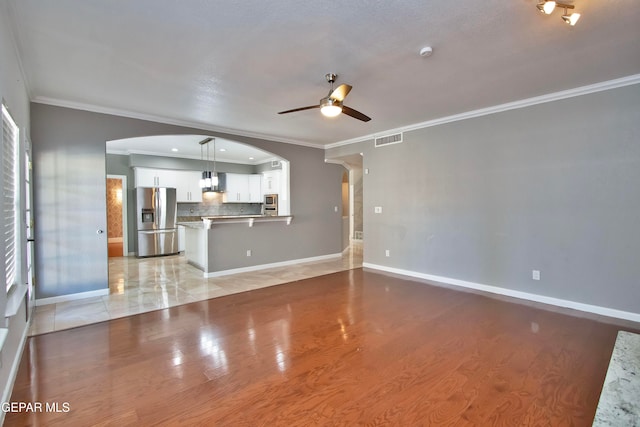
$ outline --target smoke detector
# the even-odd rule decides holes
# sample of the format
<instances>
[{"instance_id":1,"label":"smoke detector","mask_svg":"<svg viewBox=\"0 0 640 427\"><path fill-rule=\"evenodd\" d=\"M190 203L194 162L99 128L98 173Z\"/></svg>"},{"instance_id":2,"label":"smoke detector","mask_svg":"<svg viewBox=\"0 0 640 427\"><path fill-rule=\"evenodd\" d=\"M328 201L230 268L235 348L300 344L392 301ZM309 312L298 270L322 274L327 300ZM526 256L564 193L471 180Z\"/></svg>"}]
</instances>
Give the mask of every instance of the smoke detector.
<instances>
[{"instance_id":1,"label":"smoke detector","mask_svg":"<svg viewBox=\"0 0 640 427\"><path fill-rule=\"evenodd\" d=\"M432 47L430 46L426 46L422 48L419 53L421 57L428 57L432 55L433 51Z\"/></svg>"}]
</instances>

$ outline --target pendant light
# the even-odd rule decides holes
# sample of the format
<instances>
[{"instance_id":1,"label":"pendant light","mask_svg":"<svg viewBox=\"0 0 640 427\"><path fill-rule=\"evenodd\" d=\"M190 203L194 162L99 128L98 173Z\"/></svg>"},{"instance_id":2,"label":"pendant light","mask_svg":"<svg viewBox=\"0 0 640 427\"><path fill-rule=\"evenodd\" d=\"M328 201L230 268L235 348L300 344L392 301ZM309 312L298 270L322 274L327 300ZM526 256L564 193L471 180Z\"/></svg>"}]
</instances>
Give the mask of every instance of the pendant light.
<instances>
[{"instance_id":1,"label":"pendant light","mask_svg":"<svg viewBox=\"0 0 640 427\"><path fill-rule=\"evenodd\" d=\"M203 193L215 191L214 187L218 185L218 180L217 173L215 173L215 146L214 147L214 173L208 168L209 164L209 142L213 140L215 145L215 138L210 137L203 140L198 143L201 145L201 159L205 165L204 169L202 173L202 177L199 182L201 188ZM205 145L207 146L207 150L206 163L204 162L203 157L203 147Z\"/></svg>"},{"instance_id":2,"label":"pendant light","mask_svg":"<svg viewBox=\"0 0 640 427\"><path fill-rule=\"evenodd\" d=\"M211 178L211 183L212 187L217 187L219 183L219 179L216 170L216 141L214 137L213 139L214 147L213 166L213 170Z\"/></svg>"}]
</instances>

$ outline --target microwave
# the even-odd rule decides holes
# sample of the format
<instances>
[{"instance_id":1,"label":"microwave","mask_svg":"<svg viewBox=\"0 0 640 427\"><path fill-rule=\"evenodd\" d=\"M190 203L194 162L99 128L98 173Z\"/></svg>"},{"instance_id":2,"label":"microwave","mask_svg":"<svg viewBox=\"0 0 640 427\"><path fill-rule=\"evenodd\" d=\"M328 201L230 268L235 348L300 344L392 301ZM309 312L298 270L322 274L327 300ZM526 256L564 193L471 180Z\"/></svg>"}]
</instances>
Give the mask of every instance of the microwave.
<instances>
[{"instance_id":1,"label":"microwave","mask_svg":"<svg viewBox=\"0 0 640 427\"><path fill-rule=\"evenodd\" d=\"M264 215L269 216L278 216L278 194L265 194L264 197L263 211Z\"/></svg>"}]
</instances>

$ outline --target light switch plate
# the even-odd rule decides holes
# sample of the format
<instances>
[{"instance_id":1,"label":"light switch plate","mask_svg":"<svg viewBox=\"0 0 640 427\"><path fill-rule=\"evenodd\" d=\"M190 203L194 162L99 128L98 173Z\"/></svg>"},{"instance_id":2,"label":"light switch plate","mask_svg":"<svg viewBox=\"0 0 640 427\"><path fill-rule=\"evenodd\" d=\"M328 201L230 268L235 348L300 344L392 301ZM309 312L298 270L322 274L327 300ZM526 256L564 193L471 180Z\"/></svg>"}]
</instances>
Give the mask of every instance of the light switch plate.
<instances>
[{"instance_id":1,"label":"light switch plate","mask_svg":"<svg viewBox=\"0 0 640 427\"><path fill-rule=\"evenodd\" d=\"M378 206L374 207L374 213L382 213L382 208L381 206Z\"/></svg>"}]
</instances>

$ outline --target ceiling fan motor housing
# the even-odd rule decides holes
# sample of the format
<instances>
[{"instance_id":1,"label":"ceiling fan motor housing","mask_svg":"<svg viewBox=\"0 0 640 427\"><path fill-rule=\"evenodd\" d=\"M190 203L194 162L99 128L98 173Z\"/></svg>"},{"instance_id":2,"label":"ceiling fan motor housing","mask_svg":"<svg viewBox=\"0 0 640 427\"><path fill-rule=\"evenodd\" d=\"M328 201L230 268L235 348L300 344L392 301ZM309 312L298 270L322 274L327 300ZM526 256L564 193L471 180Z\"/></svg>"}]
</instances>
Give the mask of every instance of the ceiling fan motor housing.
<instances>
[{"instance_id":1,"label":"ceiling fan motor housing","mask_svg":"<svg viewBox=\"0 0 640 427\"><path fill-rule=\"evenodd\" d=\"M327 73L325 76L326 80L330 83L334 83L338 77L337 74L333 73Z\"/></svg>"},{"instance_id":2,"label":"ceiling fan motor housing","mask_svg":"<svg viewBox=\"0 0 640 427\"><path fill-rule=\"evenodd\" d=\"M321 99L320 102L320 107L334 106L338 107L342 107L342 101L327 96L327 97Z\"/></svg>"}]
</instances>

